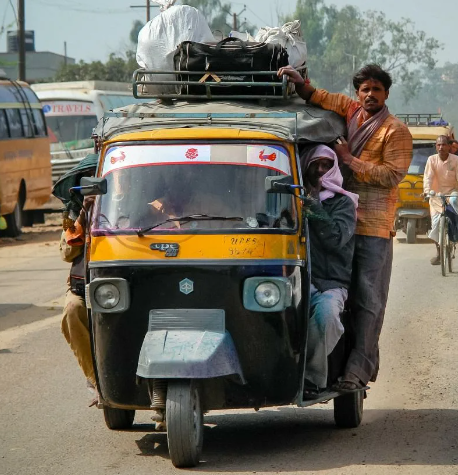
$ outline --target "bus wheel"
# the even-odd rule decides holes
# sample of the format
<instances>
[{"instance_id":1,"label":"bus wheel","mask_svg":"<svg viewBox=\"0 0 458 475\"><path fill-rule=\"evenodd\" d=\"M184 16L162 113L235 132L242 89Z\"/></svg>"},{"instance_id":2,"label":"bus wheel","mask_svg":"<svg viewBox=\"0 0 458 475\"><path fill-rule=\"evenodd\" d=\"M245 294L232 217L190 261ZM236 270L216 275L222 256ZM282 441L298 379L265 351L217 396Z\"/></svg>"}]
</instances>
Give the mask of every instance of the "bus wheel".
<instances>
[{"instance_id":1,"label":"bus wheel","mask_svg":"<svg viewBox=\"0 0 458 475\"><path fill-rule=\"evenodd\" d=\"M5 218L7 223L7 228L4 232L4 235L10 237L16 237L20 235L22 231L22 205L18 202L15 207L13 213L6 215L5 214Z\"/></svg>"}]
</instances>

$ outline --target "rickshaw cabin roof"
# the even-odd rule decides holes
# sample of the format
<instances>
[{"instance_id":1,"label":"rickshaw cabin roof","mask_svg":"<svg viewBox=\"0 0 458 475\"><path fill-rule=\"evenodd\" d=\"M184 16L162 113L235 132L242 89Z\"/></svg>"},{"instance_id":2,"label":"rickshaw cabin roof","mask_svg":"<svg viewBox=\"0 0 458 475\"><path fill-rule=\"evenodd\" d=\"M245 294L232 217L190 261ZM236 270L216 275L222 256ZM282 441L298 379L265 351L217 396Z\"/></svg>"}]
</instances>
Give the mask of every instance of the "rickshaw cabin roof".
<instances>
[{"instance_id":1,"label":"rickshaw cabin roof","mask_svg":"<svg viewBox=\"0 0 458 475\"><path fill-rule=\"evenodd\" d=\"M109 140L120 134L139 132L158 129L199 128L236 128L248 131L269 133L289 142L309 142L330 143L346 132L344 120L336 114L307 104L298 99L289 101L279 100L267 105L256 103L226 101L222 102L197 102L177 101L169 104L165 104L158 101L127 106L105 113L104 118L100 120L96 129L96 134L104 140Z\"/></svg>"}]
</instances>

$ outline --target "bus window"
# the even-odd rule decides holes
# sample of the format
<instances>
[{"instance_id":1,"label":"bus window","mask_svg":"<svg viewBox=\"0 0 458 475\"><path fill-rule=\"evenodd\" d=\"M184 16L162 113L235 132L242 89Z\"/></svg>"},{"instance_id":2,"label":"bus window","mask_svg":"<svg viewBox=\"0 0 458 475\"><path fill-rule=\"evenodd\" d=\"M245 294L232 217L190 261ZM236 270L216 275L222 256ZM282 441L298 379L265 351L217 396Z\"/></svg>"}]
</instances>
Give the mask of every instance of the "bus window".
<instances>
[{"instance_id":1,"label":"bus window","mask_svg":"<svg viewBox=\"0 0 458 475\"><path fill-rule=\"evenodd\" d=\"M25 109L20 109L20 113L22 125L25 137L33 137L34 135L32 128L32 121L31 123L30 113Z\"/></svg>"},{"instance_id":2,"label":"bus window","mask_svg":"<svg viewBox=\"0 0 458 475\"><path fill-rule=\"evenodd\" d=\"M11 138L18 138L23 137L23 133L21 119L19 109L6 109L6 114L8 122L10 133Z\"/></svg>"},{"instance_id":3,"label":"bus window","mask_svg":"<svg viewBox=\"0 0 458 475\"><path fill-rule=\"evenodd\" d=\"M5 110L1 109L0 110L0 139L10 138L9 137L9 133L8 126L6 118Z\"/></svg>"},{"instance_id":4,"label":"bus window","mask_svg":"<svg viewBox=\"0 0 458 475\"><path fill-rule=\"evenodd\" d=\"M92 134L93 129L97 124L97 118L95 115L85 116L69 115L67 116L64 115L60 116L48 116L46 121L49 127L60 142L69 142L81 140L90 139Z\"/></svg>"},{"instance_id":5,"label":"bus window","mask_svg":"<svg viewBox=\"0 0 458 475\"><path fill-rule=\"evenodd\" d=\"M44 120L44 116L42 110L37 109L33 109L33 118L35 130L35 134L39 136L45 136L47 135L45 122Z\"/></svg>"}]
</instances>

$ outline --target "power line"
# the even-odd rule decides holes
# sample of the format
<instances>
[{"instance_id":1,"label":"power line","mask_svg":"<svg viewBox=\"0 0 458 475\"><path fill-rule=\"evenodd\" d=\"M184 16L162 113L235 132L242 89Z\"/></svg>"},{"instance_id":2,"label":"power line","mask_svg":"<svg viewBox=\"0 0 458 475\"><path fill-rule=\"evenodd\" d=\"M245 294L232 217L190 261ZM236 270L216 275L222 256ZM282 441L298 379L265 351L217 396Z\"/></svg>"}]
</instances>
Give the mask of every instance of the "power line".
<instances>
[{"instance_id":1,"label":"power line","mask_svg":"<svg viewBox=\"0 0 458 475\"><path fill-rule=\"evenodd\" d=\"M34 0L38 3L46 6L53 7L63 8L68 11L72 11L85 13L108 14L125 14L127 9L120 9L108 11L104 9L98 9L100 10L95 9L81 8L76 7L68 6L68 3L60 3L52 2L41 0Z\"/></svg>"},{"instance_id":2,"label":"power line","mask_svg":"<svg viewBox=\"0 0 458 475\"><path fill-rule=\"evenodd\" d=\"M16 23L16 25L18 24L18 20L16 10L12 2L12 0L9 0L9 2L13 11Z\"/></svg>"}]
</instances>

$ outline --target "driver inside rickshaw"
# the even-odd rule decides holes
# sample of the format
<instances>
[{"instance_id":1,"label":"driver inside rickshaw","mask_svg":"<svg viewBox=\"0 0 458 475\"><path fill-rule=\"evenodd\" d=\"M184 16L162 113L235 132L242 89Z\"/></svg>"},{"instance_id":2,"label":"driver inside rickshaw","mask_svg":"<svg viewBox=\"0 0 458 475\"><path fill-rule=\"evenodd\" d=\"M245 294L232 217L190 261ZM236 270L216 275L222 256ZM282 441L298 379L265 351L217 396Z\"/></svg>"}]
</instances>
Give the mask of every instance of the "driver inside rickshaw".
<instances>
[{"instance_id":1,"label":"driver inside rickshaw","mask_svg":"<svg viewBox=\"0 0 458 475\"><path fill-rule=\"evenodd\" d=\"M304 398L313 399L328 387L328 357L345 331L340 319L348 293L351 280L351 273L354 248L354 234L356 227L356 210L358 203L358 196L343 189L342 185L343 179L338 164L337 156L332 149L324 145L320 145L301 155L301 165L304 182L309 199L306 203L310 234L311 268L311 306L307 345L307 361L305 375Z\"/></svg>"}]
</instances>

